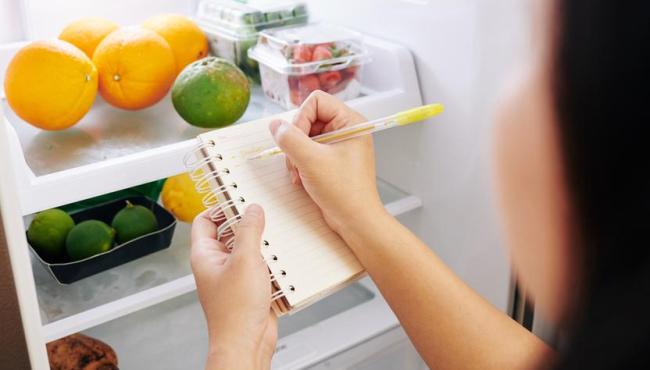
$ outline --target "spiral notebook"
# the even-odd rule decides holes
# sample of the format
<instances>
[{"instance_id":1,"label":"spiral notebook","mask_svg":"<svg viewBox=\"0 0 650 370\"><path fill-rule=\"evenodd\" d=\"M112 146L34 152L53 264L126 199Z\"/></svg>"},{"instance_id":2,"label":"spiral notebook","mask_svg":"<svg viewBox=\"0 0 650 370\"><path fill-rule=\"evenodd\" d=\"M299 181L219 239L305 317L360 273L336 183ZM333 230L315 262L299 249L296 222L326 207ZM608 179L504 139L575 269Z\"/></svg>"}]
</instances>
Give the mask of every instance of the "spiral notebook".
<instances>
[{"instance_id":1,"label":"spiral notebook","mask_svg":"<svg viewBox=\"0 0 650 370\"><path fill-rule=\"evenodd\" d=\"M279 155L257 160L247 160L250 155L275 145L268 128L269 123L274 119L292 120L295 110L275 116L225 128L198 135L198 147L186 157L186 164L198 191L204 194L204 204L210 208L210 218L220 223L217 236L231 249L234 241L233 234L245 206L250 203L260 204L265 209L266 223L261 252L268 266L273 289L272 308L279 315L295 312L345 287L360 278L364 273L364 269L352 252L338 235L327 226L318 207L301 187L292 184L285 163L285 155Z\"/></svg>"}]
</instances>

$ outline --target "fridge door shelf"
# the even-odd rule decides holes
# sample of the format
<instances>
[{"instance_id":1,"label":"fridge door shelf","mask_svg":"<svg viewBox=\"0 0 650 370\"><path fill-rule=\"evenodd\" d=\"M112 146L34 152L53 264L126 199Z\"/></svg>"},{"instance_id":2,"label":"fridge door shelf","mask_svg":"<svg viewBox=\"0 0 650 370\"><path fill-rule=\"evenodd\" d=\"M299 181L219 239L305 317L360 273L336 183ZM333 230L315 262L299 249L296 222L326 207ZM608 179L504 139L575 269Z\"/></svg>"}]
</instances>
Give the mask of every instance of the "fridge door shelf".
<instances>
[{"instance_id":1,"label":"fridge door shelf","mask_svg":"<svg viewBox=\"0 0 650 370\"><path fill-rule=\"evenodd\" d=\"M0 135L7 135L13 158L20 206L24 215L178 174L185 170L182 161L183 155L192 149L195 144L194 137L205 130L188 125L175 112L168 96L156 105L138 112L129 112L113 108L99 97L90 112L73 128L58 132L41 131L24 122L11 111L5 98L1 98L0 120L4 121ZM350 105L371 119L422 104L414 62L409 51L403 47L392 43L369 37L365 40L373 60L362 73L365 87L362 97L349 101ZM261 89L254 88L250 106L239 123L269 116L281 112L281 108L263 96ZM4 74L4 67L23 43L0 45L0 83Z\"/></svg>"},{"instance_id":2,"label":"fridge door shelf","mask_svg":"<svg viewBox=\"0 0 650 370\"><path fill-rule=\"evenodd\" d=\"M36 260L32 258L32 267L43 327L43 335L46 342L87 329L188 293L196 289L189 262L190 248L190 224L178 223L172 242L171 247L68 285L59 285ZM387 210L396 216L421 207L421 200L413 195L406 193L378 178L378 186L382 200Z\"/></svg>"}]
</instances>

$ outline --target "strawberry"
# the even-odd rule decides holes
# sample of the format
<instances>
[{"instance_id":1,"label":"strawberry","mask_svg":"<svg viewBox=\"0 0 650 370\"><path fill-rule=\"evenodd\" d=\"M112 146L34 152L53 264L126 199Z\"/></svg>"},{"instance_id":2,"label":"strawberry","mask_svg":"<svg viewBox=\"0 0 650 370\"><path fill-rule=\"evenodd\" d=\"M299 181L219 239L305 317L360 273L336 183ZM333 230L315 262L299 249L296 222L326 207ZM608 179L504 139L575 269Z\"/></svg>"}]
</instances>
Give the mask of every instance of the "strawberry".
<instances>
[{"instance_id":1,"label":"strawberry","mask_svg":"<svg viewBox=\"0 0 650 370\"><path fill-rule=\"evenodd\" d=\"M348 77L353 77L357 74L359 66L352 66L347 68L342 71L345 76Z\"/></svg>"},{"instance_id":2,"label":"strawberry","mask_svg":"<svg viewBox=\"0 0 650 370\"><path fill-rule=\"evenodd\" d=\"M333 95L338 93L344 90L352 79L353 78L346 78L342 80L341 80L338 84L327 90L328 93Z\"/></svg>"},{"instance_id":3,"label":"strawberry","mask_svg":"<svg viewBox=\"0 0 650 370\"><path fill-rule=\"evenodd\" d=\"M342 77L341 73L337 71L326 71L328 72L323 72L319 74L318 78L321 86L324 90L328 90L332 88L338 84L341 81Z\"/></svg>"},{"instance_id":4,"label":"strawberry","mask_svg":"<svg viewBox=\"0 0 650 370\"><path fill-rule=\"evenodd\" d=\"M308 62L312 60L313 48L313 47L306 45L296 45L293 49L293 62L296 63L304 63Z\"/></svg>"},{"instance_id":5,"label":"strawberry","mask_svg":"<svg viewBox=\"0 0 650 370\"><path fill-rule=\"evenodd\" d=\"M288 79L289 88L292 90L297 90L299 85L299 77L293 76L289 76Z\"/></svg>"},{"instance_id":6,"label":"strawberry","mask_svg":"<svg viewBox=\"0 0 650 370\"><path fill-rule=\"evenodd\" d=\"M296 106L300 106L306 97L303 97L301 96L299 91L297 90L291 90L290 93L290 97L292 104Z\"/></svg>"},{"instance_id":7,"label":"strawberry","mask_svg":"<svg viewBox=\"0 0 650 370\"><path fill-rule=\"evenodd\" d=\"M318 77L312 74L313 75L309 75L298 77L289 77L290 94L290 98L292 103L297 106L301 105L308 96L314 91L320 89L320 83Z\"/></svg>"},{"instance_id":8,"label":"strawberry","mask_svg":"<svg viewBox=\"0 0 650 370\"><path fill-rule=\"evenodd\" d=\"M313 91L320 89L320 83L318 77L313 74L309 75L306 75L299 78L299 91L305 95L309 95Z\"/></svg>"},{"instance_id":9,"label":"strawberry","mask_svg":"<svg viewBox=\"0 0 650 370\"><path fill-rule=\"evenodd\" d=\"M312 59L314 61L324 60L331 59L332 57L332 53L330 49L324 46L319 45L315 48L313 52Z\"/></svg>"}]
</instances>

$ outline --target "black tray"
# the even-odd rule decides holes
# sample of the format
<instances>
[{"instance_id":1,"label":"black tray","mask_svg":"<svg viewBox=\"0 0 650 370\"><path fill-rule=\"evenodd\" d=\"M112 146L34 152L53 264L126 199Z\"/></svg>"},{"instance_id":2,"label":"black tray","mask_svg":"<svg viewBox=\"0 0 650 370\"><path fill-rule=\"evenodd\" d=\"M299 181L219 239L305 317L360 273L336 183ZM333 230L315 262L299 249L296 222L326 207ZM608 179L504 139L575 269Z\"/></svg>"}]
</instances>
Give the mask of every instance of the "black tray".
<instances>
[{"instance_id":1,"label":"black tray","mask_svg":"<svg viewBox=\"0 0 650 370\"><path fill-rule=\"evenodd\" d=\"M158 221L159 230L142 236L122 244L113 246L110 250L78 261L65 261L49 262L43 257L30 245L30 249L35 256L60 284L69 284L82 279L166 248L170 246L174 230L177 222L175 217L153 200L143 196L132 196L101 204L91 208L75 212L70 214L76 224L91 219L102 221L110 225L113 217L120 210L125 207L127 200L134 204L145 206L153 211Z\"/></svg>"}]
</instances>

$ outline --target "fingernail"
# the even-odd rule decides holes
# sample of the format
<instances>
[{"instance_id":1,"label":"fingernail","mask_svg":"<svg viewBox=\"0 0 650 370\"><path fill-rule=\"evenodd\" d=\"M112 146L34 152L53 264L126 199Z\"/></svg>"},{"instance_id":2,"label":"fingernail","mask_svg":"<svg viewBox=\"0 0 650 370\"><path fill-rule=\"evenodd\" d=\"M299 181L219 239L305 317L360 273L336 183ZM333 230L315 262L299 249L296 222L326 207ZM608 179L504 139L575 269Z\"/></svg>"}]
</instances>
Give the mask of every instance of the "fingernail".
<instances>
[{"instance_id":1,"label":"fingernail","mask_svg":"<svg viewBox=\"0 0 650 370\"><path fill-rule=\"evenodd\" d=\"M251 204L246 207L245 212L244 211L245 216L250 216L255 217L261 215L263 211L261 207L262 206L260 206L256 204Z\"/></svg>"},{"instance_id":2,"label":"fingernail","mask_svg":"<svg viewBox=\"0 0 650 370\"><path fill-rule=\"evenodd\" d=\"M297 183L297 175L295 171L291 171L291 180L292 184L296 185L295 184Z\"/></svg>"}]
</instances>

